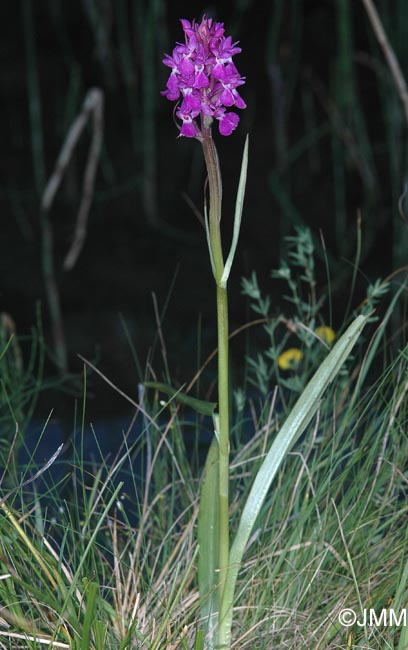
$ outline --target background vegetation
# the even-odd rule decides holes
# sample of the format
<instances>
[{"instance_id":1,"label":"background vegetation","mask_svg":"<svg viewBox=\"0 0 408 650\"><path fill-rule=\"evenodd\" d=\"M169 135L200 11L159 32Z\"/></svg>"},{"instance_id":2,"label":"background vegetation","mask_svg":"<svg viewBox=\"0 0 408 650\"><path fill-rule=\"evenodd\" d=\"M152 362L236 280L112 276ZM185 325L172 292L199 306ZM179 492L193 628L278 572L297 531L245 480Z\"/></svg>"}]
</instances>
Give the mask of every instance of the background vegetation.
<instances>
[{"instance_id":1,"label":"background vegetation","mask_svg":"<svg viewBox=\"0 0 408 650\"><path fill-rule=\"evenodd\" d=\"M231 305L233 324L237 326L246 319L245 304L239 293L240 277L257 270L260 284L278 301L280 285L268 277L284 249L284 239L296 226L309 225L315 243L324 238L332 285L339 292L332 312L336 328L342 319L359 250L356 298L364 297L367 284L404 266L407 241L405 188L407 155L406 126L402 103L362 3L344 0L217 3L216 9L199 4L98 0L66 1L26 0L1 7L7 32L3 40L2 78L5 113L0 127L2 140L1 241L2 310L12 315L19 333L26 333L36 318L36 303L40 298L47 341L52 342L48 297L51 272L55 277L69 367L78 372L77 352L100 360L105 371L119 378L125 389L137 390L118 313L122 312L143 365L149 351L154 320L151 292L155 291L160 312L171 292L166 318L173 372L183 381L194 365L198 314L202 315L203 344L209 353L215 340L210 324L214 311L205 246L192 204L201 211L204 168L195 142L177 141L168 103L159 95L168 74L160 59L182 35L177 18L212 11L241 43L240 68L247 79L244 96L248 105L236 137L219 143L224 179L224 221L231 223L239 157L246 132L251 134L250 164L242 241L235 269ZM61 186L47 210L40 210L47 181L52 177L61 148L92 87L101 89L104 105L100 134L103 140L90 207L87 239L74 267L65 271L63 264L73 238L94 124L91 116L69 159ZM377 2L377 8L402 69L407 69L406 2ZM233 359L240 368L245 351L237 341ZM321 252L319 282L328 283ZM108 402L101 393L100 409ZM61 348L61 331L55 335Z\"/></svg>"},{"instance_id":2,"label":"background vegetation","mask_svg":"<svg viewBox=\"0 0 408 650\"><path fill-rule=\"evenodd\" d=\"M407 601L406 534L407 440L406 257L407 245L407 124L403 101L362 2L351 0L242 0L213 6L157 0L23 0L0 5L1 24L8 26L2 41L1 76L5 110L1 121L0 352L1 515L0 524L0 648L55 646L75 649L202 648L198 612L195 535L200 468L212 433L208 419L140 384L146 377L167 381L197 397L214 399L214 303L204 234L194 214L202 207L204 172L199 147L178 137L168 103L159 95L168 75L160 59L182 35L177 18L212 13L241 44L240 71L248 78L243 90L247 107L235 137L218 141L224 177L224 222L231 224L244 134L250 133L250 166L241 240L231 281L232 358L234 398L232 410L232 528L236 525L254 473L290 407L326 352L328 342L315 337L317 327L328 326L340 333L356 312L371 313L372 322L337 382L331 387L316 420L282 466L247 550L239 581L234 640L235 648L406 648L406 629L341 629L337 616L341 607L406 608ZM403 73L408 69L408 4L403 0L376 0L378 12ZM303 351L301 362L283 369L278 356L290 347ZM76 222L89 215L84 240ZM124 412L124 421L95 422ZM65 429L51 429L56 418Z\"/></svg>"}]
</instances>

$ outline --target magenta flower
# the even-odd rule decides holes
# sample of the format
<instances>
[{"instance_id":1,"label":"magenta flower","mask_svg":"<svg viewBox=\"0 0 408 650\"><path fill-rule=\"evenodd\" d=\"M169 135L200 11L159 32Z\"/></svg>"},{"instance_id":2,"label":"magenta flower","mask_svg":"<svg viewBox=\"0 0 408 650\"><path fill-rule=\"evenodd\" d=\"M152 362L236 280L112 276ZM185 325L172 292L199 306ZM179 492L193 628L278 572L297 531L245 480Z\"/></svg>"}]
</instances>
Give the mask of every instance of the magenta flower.
<instances>
[{"instance_id":1,"label":"magenta flower","mask_svg":"<svg viewBox=\"0 0 408 650\"><path fill-rule=\"evenodd\" d=\"M245 83L245 79L241 77L232 60L233 56L241 52L241 48L237 47L237 42L233 43L231 37L224 37L224 25L204 16L200 24L181 18L181 22L185 35L185 44L178 43L170 56L166 54L162 62L172 70L165 89L161 94L171 101L178 101L179 105L175 115L181 120L180 136L202 138L201 130L196 118L201 118L201 125L209 126L214 118L218 121L220 134L227 136L231 134L237 126L240 118L234 111L226 110L235 107L243 110L247 106L236 88Z\"/></svg>"}]
</instances>

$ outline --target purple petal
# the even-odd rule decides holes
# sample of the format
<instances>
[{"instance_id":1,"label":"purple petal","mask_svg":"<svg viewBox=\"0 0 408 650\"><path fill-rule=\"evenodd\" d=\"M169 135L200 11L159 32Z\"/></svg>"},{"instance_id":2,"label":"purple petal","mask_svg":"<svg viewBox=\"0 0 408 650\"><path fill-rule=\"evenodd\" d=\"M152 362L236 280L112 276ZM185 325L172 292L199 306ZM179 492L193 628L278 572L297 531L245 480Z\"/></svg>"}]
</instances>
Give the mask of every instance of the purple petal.
<instances>
[{"instance_id":1,"label":"purple petal","mask_svg":"<svg viewBox=\"0 0 408 650\"><path fill-rule=\"evenodd\" d=\"M202 70L196 73L194 83L194 88L206 88L208 87L210 82L208 78Z\"/></svg>"},{"instance_id":2,"label":"purple petal","mask_svg":"<svg viewBox=\"0 0 408 650\"><path fill-rule=\"evenodd\" d=\"M169 78L167 82L166 86L169 92L173 94L177 94L176 96L178 97L180 88L178 79L176 75L177 74L172 73Z\"/></svg>"},{"instance_id":3,"label":"purple petal","mask_svg":"<svg viewBox=\"0 0 408 650\"><path fill-rule=\"evenodd\" d=\"M246 108L246 104L245 102L236 90L234 91L235 101L235 106L240 109L244 109Z\"/></svg>"},{"instance_id":4,"label":"purple petal","mask_svg":"<svg viewBox=\"0 0 408 650\"><path fill-rule=\"evenodd\" d=\"M220 133L224 136L229 136L236 128L239 122L239 116L232 112L228 112L230 113L226 113L219 118L219 129Z\"/></svg>"},{"instance_id":5,"label":"purple petal","mask_svg":"<svg viewBox=\"0 0 408 650\"><path fill-rule=\"evenodd\" d=\"M227 80L225 72L225 66L221 63L216 63L213 68L211 74L214 79L218 80L223 82Z\"/></svg>"},{"instance_id":6,"label":"purple petal","mask_svg":"<svg viewBox=\"0 0 408 650\"><path fill-rule=\"evenodd\" d=\"M194 111L198 114L201 109L201 103L200 98L195 95L189 88L183 91L184 98L180 107L180 113L190 113Z\"/></svg>"},{"instance_id":7,"label":"purple petal","mask_svg":"<svg viewBox=\"0 0 408 650\"><path fill-rule=\"evenodd\" d=\"M201 103L201 110L200 112L204 115L213 116L214 114L214 109L210 104L209 106L208 101L203 99Z\"/></svg>"},{"instance_id":8,"label":"purple petal","mask_svg":"<svg viewBox=\"0 0 408 650\"><path fill-rule=\"evenodd\" d=\"M184 33L185 33L187 39L195 38L194 29L194 24L190 23L191 22L185 19L181 19L180 21L182 25Z\"/></svg>"},{"instance_id":9,"label":"purple petal","mask_svg":"<svg viewBox=\"0 0 408 650\"><path fill-rule=\"evenodd\" d=\"M180 63L178 67L179 70L182 75L187 76L192 75L194 72L194 65L190 59L186 57L184 57L182 61Z\"/></svg>"},{"instance_id":10,"label":"purple petal","mask_svg":"<svg viewBox=\"0 0 408 650\"><path fill-rule=\"evenodd\" d=\"M178 100L179 96L179 90L177 93L173 93L167 90L163 90L165 91L160 91L160 94L164 96L169 100L171 101L175 101Z\"/></svg>"},{"instance_id":11,"label":"purple petal","mask_svg":"<svg viewBox=\"0 0 408 650\"><path fill-rule=\"evenodd\" d=\"M180 131L180 135L191 138L196 137L196 136L199 132L199 130L197 124L193 121L189 122L184 122Z\"/></svg>"},{"instance_id":12,"label":"purple petal","mask_svg":"<svg viewBox=\"0 0 408 650\"><path fill-rule=\"evenodd\" d=\"M212 34L214 38L219 38L223 36L225 31L224 27L224 23L215 23L212 30L213 34Z\"/></svg>"},{"instance_id":13,"label":"purple petal","mask_svg":"<svg viewBox=\"0 0 408 650\"><path fill-rule=\"evenodd\" d=\"M228 88L225 88L223 92L221 93L220 97L220 101L224 106L229 107L233 105L234 105L235 101L234 95L232 91Z\"/></svg>"},{"instance_id":14,"label":"purple petal","mask_svg":"<svg viewBox=\"0 0 408 650\"><path fill-rule=\"evenodd\" d=\"M199 133L199 129L197 124L193 118L197 116L199 112L194 112L191 114L181 112L179 109L176 113L177 117L182 120L183 123L180 131L180 135L187 137L195 137Z\"/></svg>"},{"instance_id":15,"label":"purple petal","mask_svg":"<svg viewBox=\"0 0 408 650\"><path fill-rule=\"evenodd\" d=\"M224 78L223 80L227 83L232 83L235 85L239 85L238 83L241 79L241 78L238 71L236 67L233 62L229 62L224 66L223 75L224 73Z\"/></svg>"},{"instance_id":16,"label":"purple petal","mask_svg":"<svg viewBox=\"0 0 408 650\"><path fill-rule=\"evenodd\" d=\"M171 68L177 67L176 64L174 60L170 55L166 54L162 62L163 62L163 64L169 67L173 67Z\"/></svg>"}]
</instances>

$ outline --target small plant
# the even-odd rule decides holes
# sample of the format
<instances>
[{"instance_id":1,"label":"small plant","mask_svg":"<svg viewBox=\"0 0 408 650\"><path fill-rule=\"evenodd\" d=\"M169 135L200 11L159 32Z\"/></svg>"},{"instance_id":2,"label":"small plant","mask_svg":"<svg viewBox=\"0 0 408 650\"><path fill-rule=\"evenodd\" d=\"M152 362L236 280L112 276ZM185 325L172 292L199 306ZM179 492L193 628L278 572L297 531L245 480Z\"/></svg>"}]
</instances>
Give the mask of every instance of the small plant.
<instances>
[{"instance_id":1,"label":"small plant","mask_svg":"<svg viewBox=\"0 0 408 650\"><path fill-rule=\"evenodd\" d=\"M295 394L302 391L311 375L335 341L337 333L332 326L326 324L322 309L325 304L333 301L333 296L328 296L319 290L316 276L315 263L316 252L311 232L308 228L298 227L294 235L286 238L287 251L278 268L271 271L270 278L280 281L284 288L282 294L289 311L274 313L271 298L261 292L256 273L242 279L242 293L249 298L249 303L253 312L264 320L263 329L267 338L267 343L263 350L248 356L248 380L264 398L271 392L271 385L277 385ZM365 299L354 315L360 313L368 316L370 320L378 320L374 313L379 303L390 290L390 283L379 279L367 286ZM340 331L348 324L345 316L344 323L340 325ZM351 290L350 303L354 296Z\"/></svg>"},{"instance_id":2,"label":"small plant","mask_svg":"<svg viewBox=\"0 0 408 650\"><path fill-rule=\"evenodd\" d=\"M283 297L290 307L290 314L273 315L271 299L261 293L255 271L249 278L242 278L242 293L250 299L250 306L254 313L261 316L265 321L263 326L268 342L265 352L248 357L249 380L264 397L269 393L272 380L293 393L300 393L311 373L315 369L335 340L336 334L330 326L326 325L321 313L326 296L318 294L315 267L315 252L311 231L306 228L297 228L295 235L286 238L287 252L278 269L271 271L271 278L283 281L288 291L283 293Z\"/></svg>"},{"instance_id":3,"label":"small plant","mask_svg":"<svg viewBox=\"0 0 408 650\"><path fill-rule=\"evenodd\" d=\"M247 543L272 481L288 451L310 422L316 412L325 389L337 374L358 338L367 320L364 316L358 316L337 343L309 383L277 435L256 476L242 511L240 522L233 541L230 546L229 497L230 468L229 457L230 447L228 349L228 309L227 284L238 241L243 207L248 161L248 136L245 143L237 195L231 247L228 256L224 259L221 242L222 182L218 156L212 136L212 123L217 120L221 135L228 136L237 128L239 117L231 108L245 109L245 104L237 89L244 81L231 59L242 50L230 38L224 36L224 25L204 16L201 22L181 20L186 44L178 44L171 55L165 55L164 62L172 70L163 95L172 101L180 102L175 114L181 120L180 135L198 140L202 145L207 171L209 209L204 205L205 225L211 265L216 287L218 347L218 413L214 413L214 439L208 452L201 492L198 532L199 548L199 570L198 575L202 618L204 625L208 649L227 650L231 647L234 592L239 569ZM298 263L306 268L306 278L314 292L312 254L305 240L297 252ZM262 308L265 312L270 305L265 304Z\"/></svg>"}]
</instances>

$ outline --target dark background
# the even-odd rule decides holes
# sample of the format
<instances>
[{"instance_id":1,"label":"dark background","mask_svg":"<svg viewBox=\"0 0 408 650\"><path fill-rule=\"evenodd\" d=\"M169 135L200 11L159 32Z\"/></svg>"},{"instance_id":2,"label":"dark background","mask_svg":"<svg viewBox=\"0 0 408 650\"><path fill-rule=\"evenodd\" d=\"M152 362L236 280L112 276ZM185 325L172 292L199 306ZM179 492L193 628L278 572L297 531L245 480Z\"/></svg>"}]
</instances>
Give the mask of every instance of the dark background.
<instances>
[{"instance_id":1,"label":"dark background","mask_svg":"<svg viewBox=\"0 0 408 650\"><path fill-rule=\"evenodd\" d=\"M161 378L164 364L160 344L153 348L157 331L152 294L156 296L159 312L167 306L162 324L168 364L175 384L189 381L197 366L197 339L201 339L202 359L215 347L214 293L204 232L184 196L202 210L204 173L200 144L179 138L172 117L173 105L161 96L169 71L160 61L183 36L178 18L201 18L203 11L225 23L226 31L244 50L235 59L239 72L248 79L241 93L247 104L237 131L229 138L216 137L224 181L223 229L226 249L229 242L243 145L246 133L250 134L249 172L241 238L230 282L231 328L249 320L247 301L240 294L240 278L256 270L261 287L274 298L277 313L282 305L279 283L268 277L284 250L284 238L300 225L311 227L317 246L323 233L329 259L334 301L334 325L341 323L355 258L357 214L362 218L362 249L354 304L364 297L368 283L406 264L406 226L397 206L407 180L406 126L399 98L361 2L357 0L289 0L200 3L153 0L26 0L1 4L1 76L3 116L0 125L1 151L0 310L12 316L18 334L27 334L36 320L36 307L40 302L45 338L52 352L52 333L41 264L40 199L67 132L80 109L87 91L94 86L103 89L105 101L103 152L98 170L85 245L74 269L66 273L61 266L73 235L92 128L85 129L49 215L53 236L53 255L71 373L82 373L78 352L94 362L113 382L136 399L139 374L123 329L125 321L143 372L147 359ZM408 67L408 3L377 1L376 5L404 72ZM95 378L90 387L90 409L101 415L122 409L123 402ZM236 339L231 350L237 372L244 365L245 341ZM322 291L328 282L319 245L319 275ZM32 90L33 74L38 79L38 92ZM46 372L56 373L50 359ZM68 390L76 395L75 381Z\"/></svg>"}]
</instances>

